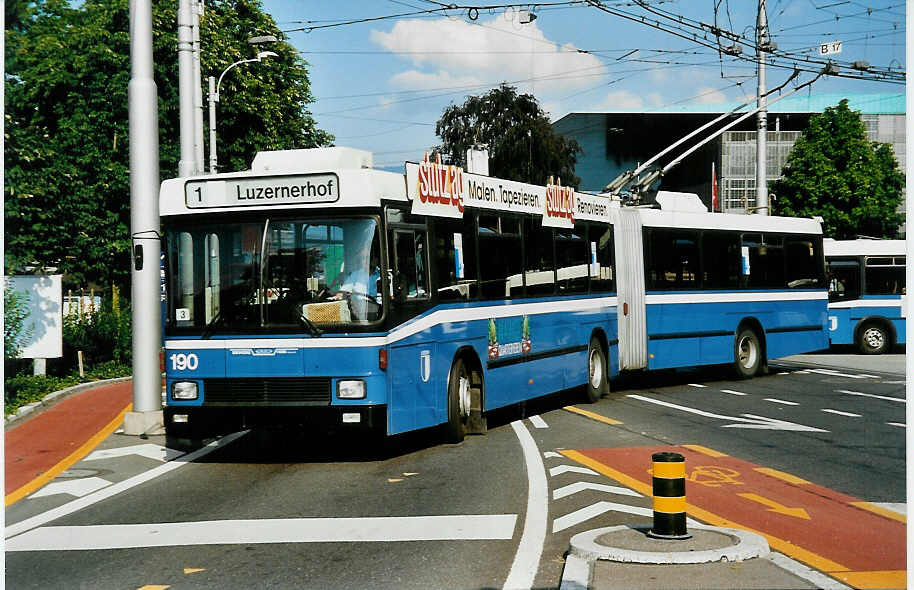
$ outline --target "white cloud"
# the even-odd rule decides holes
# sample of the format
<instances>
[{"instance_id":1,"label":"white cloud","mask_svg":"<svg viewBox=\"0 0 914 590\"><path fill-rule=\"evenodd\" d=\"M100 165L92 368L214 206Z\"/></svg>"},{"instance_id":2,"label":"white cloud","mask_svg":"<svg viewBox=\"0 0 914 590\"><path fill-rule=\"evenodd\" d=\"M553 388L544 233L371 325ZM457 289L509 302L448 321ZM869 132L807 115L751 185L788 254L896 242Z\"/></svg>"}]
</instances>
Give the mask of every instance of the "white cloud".
<instances>
[{"instance_id":1,"label":"white cloud","mask_svg":"<svg viewBox=\"0 0 914 590\"><path fill-rule=\"evenodd\" d=\"M698 89L697 93L698 97L694 100L698 104L717 104L727 102L728 99L724 93L717 89L707 87L703 87Z\"/></svg>"},{"instance_id":2,"label":"white cloud","mask_svg":"<svg viewBox=\"0 0 914 590\"><path fill-rule=\"evenodd\" d=\"M559 93L566 89L574 89L593 84L606 71L601 61L589 54L581 53L571 44L561 45L547 39L535 22L525 25L510 21L500 14L487 21L481 20L471 23L457 19L417 20L403 20L396 23L390 32L372 31L371 38L374 43L409 60L417 70L413 72L403 72L390 79L394 86L420 81L419 74L426 76L425 80L430 83L434 78L441 80L459 80L476 79L485 84L532 79L531 83L517 83L521 92L534 91L539 94Z\"/></svg>"},{"instance_id":3,"label":"white cloud","mask_svg":"<svg viewBox=\"0 0 914 590\"><path fill-rule=\"evenodd\" d=\"M594 106L592 110L600 111L601 110L627 110L642 109L645 103L644 98L640 95L624 90L609 92L601 102Z\"/></svg>"},{"instance_id":4,"label":"white cloud","mask_svg":"<svg viewBox=\"0 0 914 590\"><path fill-rule=\"evenodd\" d=\"M455 76L448 72L443 70L433 73L427 73L414 70L408 70L394 75L391 79L392 85L405 90L430 90L440 88L467 87L479 86L484 83L476 76Z\"/></svg>"}]
</instances>

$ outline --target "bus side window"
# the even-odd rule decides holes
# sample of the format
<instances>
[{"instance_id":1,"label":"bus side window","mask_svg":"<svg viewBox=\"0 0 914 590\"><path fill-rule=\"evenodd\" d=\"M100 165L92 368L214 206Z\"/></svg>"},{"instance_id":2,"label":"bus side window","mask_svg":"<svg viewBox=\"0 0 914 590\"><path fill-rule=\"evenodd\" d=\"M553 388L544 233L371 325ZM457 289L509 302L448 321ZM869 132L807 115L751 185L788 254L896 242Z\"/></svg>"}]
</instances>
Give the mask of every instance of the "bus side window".
<instances>
[{"instance_id":1,"label":"bus side window","mask_svg":"<svg viewBox=\"0 0 914 590\"><path fill-rule=\"evenodd\" d=\"M905 287L905 273L904 258L895 259L890 257L867 257L865 263L865 287L867 295L900 295L904 293Z\"/></svg>"},{"instance_id":2,"label":"bus side window","mask_svg":"<svg viewBox=\"0 0 914 590\"><path fill-rule=\"evenodd\" d=\"M647 278L648 284L653 289L694 288L698 287L698 232L694 231L655 229L651 229L649 233L650 245L650 254Z\"/></svg>"},{"instance_id":3,"label":"bus side window","mask_svg":"<svg viewBox=\"0 0 914 590\"><path fill-rule=\"evenodd\" d=\"M428 298L428 292L425 236L424 232L408 230L394 230L394 244L396 259L396 270L394 280L394 297L397 302Z\"/></svg>"},{"instance_id":4,"label":"bus side window","mask_svg":"<svg viewBox=\"0 0 914 590\"><path fill-rule=\"evenodd\" d=\"M860 294L860 264L855 260L833 260L828 262L828 288L830 301L842 301L858 299Z\"/></svg>"},{"instance_id":5,"label":"bus side window","mask_svg":"<svg viewBox=\"0 0 914 590\"><path fill-rule=\"evenodd\" d=\"M588 235L588 257L590 264L590 292L611 292L615 290L614 260L613 249L613 231L612 226L599 224L590 224Z\"/></svg>"},{"instance_id":6,"label":"bus side window","mask_svg":"<svg viewBox=\"0 0 914 590\"><path fill-rule=\"evenodd\" d=\"M430 264L432 272L432 290L441 301L464 300L476 297L476 259L475 222L472 216L468 216L461 220L456 220L441 218L433 218L428 221L433 227L434 247L430 252Z\"/></svg>"}]
</instances>

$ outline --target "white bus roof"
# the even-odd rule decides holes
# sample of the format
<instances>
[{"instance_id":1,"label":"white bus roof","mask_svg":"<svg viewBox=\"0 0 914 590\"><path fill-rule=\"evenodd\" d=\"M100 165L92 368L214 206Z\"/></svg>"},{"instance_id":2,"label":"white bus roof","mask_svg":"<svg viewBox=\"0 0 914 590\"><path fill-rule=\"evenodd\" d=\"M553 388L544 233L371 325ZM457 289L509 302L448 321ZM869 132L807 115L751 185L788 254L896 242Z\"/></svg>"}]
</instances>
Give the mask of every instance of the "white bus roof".
<instances>
[{"instance_id":1,"label":"white bus roof","mask_svg":"<svg viewBox=\"0 0 914 590\"><path fill-rule=\"evenodd\" d=\"M906 240L877 240L869 239L841 240L825 239L824 244L825 257L848 256L902 256L906 254Z\"/></svg>"},{"instance_id":2,"label":"white bus roof","mask_svg":"<svg viewBox=\"0 0 914 590\"><path fill-rule=\"evenodd\" d=\"M167 216L203 213L267 210L278 206L291 209L323 209L337 207L379 207L382 200L407 201L404 174L371 169L372 160L370 152L348 148L315 148L311 149L261 152L256 155L250 171L169 179L162 183L159 197L160 215Z\"/></svg>"}]
</instances>

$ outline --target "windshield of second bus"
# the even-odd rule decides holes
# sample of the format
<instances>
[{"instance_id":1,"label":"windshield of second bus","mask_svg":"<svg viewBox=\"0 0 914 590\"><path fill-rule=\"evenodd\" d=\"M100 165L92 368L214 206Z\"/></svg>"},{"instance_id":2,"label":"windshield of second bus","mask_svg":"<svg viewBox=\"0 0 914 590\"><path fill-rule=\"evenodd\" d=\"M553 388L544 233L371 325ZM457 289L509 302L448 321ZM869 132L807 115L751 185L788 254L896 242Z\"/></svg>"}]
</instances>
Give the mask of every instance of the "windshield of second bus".
<instances>
[{"instance_id":1,"label":"windshield of second bus","mask_svg":"<svg viewBox=\"0 0 914 590\"><path fill-rule=\"evenodd\" d=\"M380 283L380 243L376 220L368 217L353 219L267 219L260 221L191 226L169 230L167 238L169 254L169 326L193 332L238 331L280 328L318 333L329 326L348 326L371 323L382 318L382 301Z\"/></svg>"}]
</instances>

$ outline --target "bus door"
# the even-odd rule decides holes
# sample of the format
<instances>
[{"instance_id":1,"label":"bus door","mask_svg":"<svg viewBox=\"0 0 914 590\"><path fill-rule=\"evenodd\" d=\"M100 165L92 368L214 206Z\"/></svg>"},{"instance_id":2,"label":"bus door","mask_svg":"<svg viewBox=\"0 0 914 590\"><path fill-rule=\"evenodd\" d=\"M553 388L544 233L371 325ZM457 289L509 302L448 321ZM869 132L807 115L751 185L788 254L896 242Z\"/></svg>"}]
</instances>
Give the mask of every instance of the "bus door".
<instances>
[{"instance_id":1,"label":"bus door","mask_svg":"<svg viewBox=\"0 0 914 590\"><path fill-rule=\"evenodd\" d=\"M447 376L434 369L442 365L437 358L436 337L428 329L398 339L394 338L390 346L388 369L389 383L388 412L388 433L393 434L435 425L446 419L446 395L436 395L436 392L445 391ZM410 223L417 220L404 211L387 208L388 231L390 300L393 334L397 335L397 326L402 326L429 309L430 305L427 232L424 224Z\"/></svg>"},{"instance_id":2,"label":"bus door","mask_svg":"<svg viewBox=\"0 0 914 590\"><path fill-rule=\"evenodd\" d=\"M618 330L620 371L647 368L647 340L643 243L641 218L638 210L624 210L619 211L619 219L615 234L618 300Z\"/></svg>"}]
</instances>

